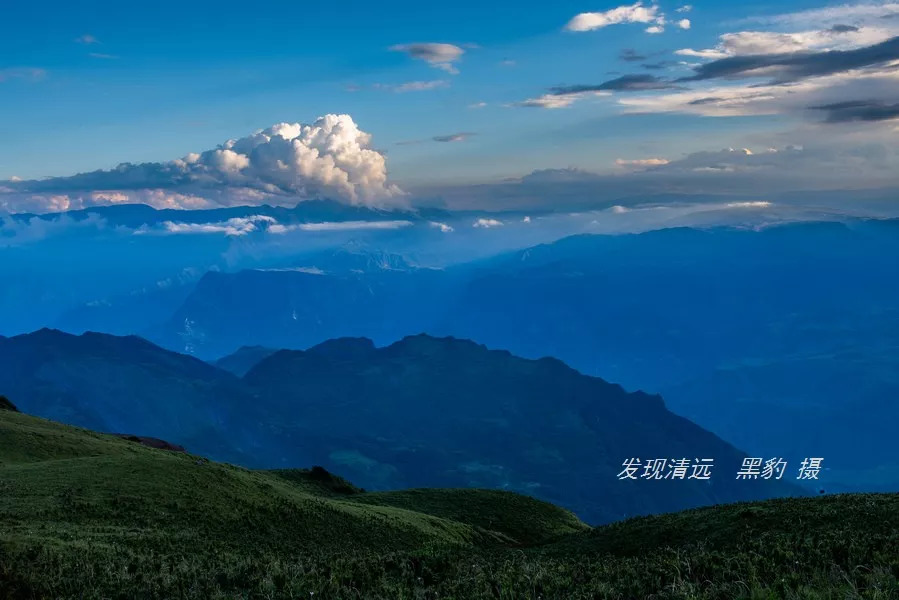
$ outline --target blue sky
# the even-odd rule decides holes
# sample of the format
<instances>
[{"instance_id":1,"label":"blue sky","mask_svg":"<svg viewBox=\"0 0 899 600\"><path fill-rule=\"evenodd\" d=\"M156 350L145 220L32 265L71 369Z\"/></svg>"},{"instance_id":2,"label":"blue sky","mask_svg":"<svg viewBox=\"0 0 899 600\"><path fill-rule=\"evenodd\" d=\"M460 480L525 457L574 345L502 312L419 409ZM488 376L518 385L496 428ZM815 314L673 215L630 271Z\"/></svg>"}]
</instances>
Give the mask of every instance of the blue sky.
<instances>
[{"instance_id":1,"label":"blue sky","mask_svg":"<svg viewBox=\"0 0 899 600\"><path fill-rule=\"evenodd\" d=\"M337 4L284 2L250 4L159 2L140 5L117 2L16 4L5 7L0 36L0 180L32 180L111 168L122 162L162 162L209 149L280 122L313 123L321 114L349 114L362 131L371 134L370 147L386 156L390 180L406 188L499 181L538 169L574 167L600 173L619 173L627 161L663 160L673 163L694 153L732 147L812 146L824 139L846 139L846 148L882 143L894 153L895 120L852 116L853 127L824 127L814 107L863 100L890 114L889 95L899 91L896 79L882 73L859 84L858 99L848 91L853 72L790 80L810 98L801 108L776 98L760 108L699 110L701 97L676 97L694 89L743 85L742 94L760 79L731 77L652 89L570 94L549 91L574 85L597 86L620 77L643 76L671 82L691 75L698 65L736 56L857 50L888 41L899 33L899 6L887 2L831 5L815 2L768 3L693 2L688 11L681 2L638 3L566 1L547 3L462 1L449 4L344 2ZM415 57L415 44L452 44L447 63ZM571 27L574 18L590 12L596 27ZM747 33L732 48L722 46L721 35ZM615 22L615 14L636 15L636 22ZM549 94L560 106L533 103ZM793 35L787 47L778 35ZM847 30L824 35L836 26ZM824 91L840 88L831 98ZM665 31L647 33L655 25Z\"/></svg>"}]
</instances>

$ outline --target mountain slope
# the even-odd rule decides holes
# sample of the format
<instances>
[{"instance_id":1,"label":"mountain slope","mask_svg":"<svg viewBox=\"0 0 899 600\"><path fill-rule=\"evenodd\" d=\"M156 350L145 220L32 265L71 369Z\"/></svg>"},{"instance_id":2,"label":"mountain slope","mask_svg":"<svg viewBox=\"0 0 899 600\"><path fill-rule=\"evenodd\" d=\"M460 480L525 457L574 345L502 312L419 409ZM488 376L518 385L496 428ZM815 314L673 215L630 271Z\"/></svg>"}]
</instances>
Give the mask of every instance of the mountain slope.
<instances>
[{"instance_id":1,"label":"mountain slope","mask_svg":"<svg viewBox=\"0 0 899 600\"><path fill-rule=\"evenodd\" d=\"M110 433L145 433L188 446L201 444L205 451L215 453L221 457L236 458L231 449L240 445L239 439L226 441L219 436L223 432L233 432L232 424L240 417L250 397L238 378L194 358L164 350L138 337L121 337L91 333L75 336L53 330L42 330L35 333L0 339L0 388L25 412Z\"/></svg>"},{"instance_id":2,"label":"mountain slope","mask_svg":"<svg viewBox=\"0 0 899 600\"><path fill-rule=\"evenodd\" d=\"M246 374L243 381L256 392L268 428L266 439L278 440L280 457L260 447L256 452L270 461L307 462L311 457L369 489L408 487L484 487L517 490L571 509L589 522L605 522L631 515L673 510L708 504L788 494L794 491L786 482L758 482L748 485L733 480L744 455L712 434L667 411L660 397L639 392L630 394L617 385L582 375L555 359L526 360L464 340L417 335L380 349L365 339L335 339L305 351L282 350L263 360ZM630 458L714 458L717 471L711 480L618 481L623 461Z\"/></svg>"},{"instance_id":3,"label":"mountain slope","mask_svg":"<svg viewBox=\"0 0 899 600\"><path fill-rule=\"evenodd\" d=\"M116 438L0 410L0 597L9 598L305 598L455 598L469 600L503 597L578 600L601 597L694 599L819 598L894 598L899 592L899 495L852 495L724 506L628 521L592 531L563 510L513 494L464 490L416 490L377 494L324 492L312 472L296 471L290 475L255 472L183 454L148 448Z\"/></svg>"},{"instance_id":4,"label":"mountain slope","mask_svg":"<svg viewBox=\"0 0 899 600\"><path fill-rule=\"evenodd\" d=\"M260 346L245 346L240 348L236 351L217 360L212 363L216 367L229 372L239 377L241 377L254 366L278 350Z\"/></svg>"},{"instance_id":5,"label":"mountain slope","mask_svg":"<svg viewBox=\"0 0 899 600\"><path fill-rule=\"evenodd\" d=\"M366 336L381 342L388 342L408 334L425 330L427 324L433 322L453 281L438 271L419 269L415 270L379 269L369 272L348 271L329 273L306 267L295 270L247 270L236 273L209 272L201 279L185 302L162 327L147 333L148 339L165 347L207 358L217 358L249 344L276 348L305 348L331 338L346 336ZM248 344L244 342L249 336L254 340Z\"/></svg>"}]
</instances>

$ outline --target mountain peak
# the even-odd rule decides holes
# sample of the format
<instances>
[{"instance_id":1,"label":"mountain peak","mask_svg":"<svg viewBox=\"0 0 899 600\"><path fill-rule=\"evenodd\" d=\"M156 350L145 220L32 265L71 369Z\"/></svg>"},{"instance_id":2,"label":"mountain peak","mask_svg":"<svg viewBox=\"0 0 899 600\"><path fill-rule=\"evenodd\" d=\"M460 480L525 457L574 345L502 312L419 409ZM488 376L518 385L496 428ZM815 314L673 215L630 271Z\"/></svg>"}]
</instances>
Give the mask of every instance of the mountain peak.
<instances>
[{"instance_id":1,"label":"mountain peak","mask_svg":"<svg viewBox=\"0 0 899 600\"><path fill-rule=\"evenodd\" d=\"M376 346L371 339L363 337L345 337L328 340L310 348L307 352L312 353L332 359L353 359L362 357L376 350Z\"/></svg>"}]
</instances>

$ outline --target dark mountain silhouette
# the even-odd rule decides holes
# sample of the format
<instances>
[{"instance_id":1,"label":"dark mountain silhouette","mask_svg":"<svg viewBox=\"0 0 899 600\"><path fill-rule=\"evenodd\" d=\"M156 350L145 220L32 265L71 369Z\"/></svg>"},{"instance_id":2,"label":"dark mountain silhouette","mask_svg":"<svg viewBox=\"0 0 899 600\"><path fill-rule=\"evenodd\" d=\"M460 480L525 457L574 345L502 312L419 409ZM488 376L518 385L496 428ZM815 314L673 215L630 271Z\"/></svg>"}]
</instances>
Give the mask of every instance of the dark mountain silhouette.
<instances>
[{"instance_id":1,"label":"dark mountain silhouette","mask_svg":"<svg viewBox=\"0 0 899 600\"><path fill-rule=\"evenodd\" d=\"M465 340L415 335L380 349L366 338L333 339L305 351L280 350L261 360L242 379L191 357L163 350L140 338L89 334L78 336L47 330L0 341L0 387L20 398L20 408L31 413L109 432L136 431L215 458L261 468L284 468L299 464L317 464L344 474L368 490L429 486L498 488L522 492L569 507L592 522L708 504L791 493L793 488L782 482L736 482L733 477L744 455L711 433L667 411L660 396L625 392L621 387L577 372L556 359L527 360ZM618 481L622 463L627 458L715 458L715 476L709 481Z\"/></svg>"},{"instance_id":2,"label":"dark mountain silhouette","mask_svg":"<svg viewBox=\"0 0 899 600\"><path fill-rule=\"evenodd\" d=\"M746 485L733 479L744 455L714 435L667 411L660 396L626 392L619 386L581 374L554 359L526 360L464 340L416 335L379 349L366 339L335 339L305 351L279 351L257 364L244 378L268 413L273 435L285 440L280 447L294 449L284 462L318 457L325 467L342 473L368 489L439 485L444 486L500 488L523 492L570 507L589 521L599 522L631 515L787 493L788 485ZM618 481L622 461L628 458L715 458L718 476L709 481Z\"/></svg>"},{"instance_id":3,"label":"dark mountain silhouette","mask_svg":"<svg viewBox=\"0 0 899 600\"><path fill-rule=\"evenodd\" d=\"M225 370L239 377L243 377L251 368L278 350L260 346L245 346L240 348L235 352L225 356L211 363L218 368Z\"/></svg>"},{"instance_id":4,"label":"dark mountain silhouette","mask_svg":"<svg viewBox=\"0 0 899 600\"><path fill-rule=\"evenodd\" d=\"M0 410L5 410L14 412L18 412L18 410L14 404L10 400L4 396L0 396Z\"/></svg>"},{"instance_id":5,"label":"dark mountain silhouette","mask_svg":"<svg viewBox=\"0 0 899 600\"><path fill-rule=\"evenodd\" d=\"M245 409L250 397L238 378L192 357L165 350L135 336L123 337L92 333L76 336L53 330L46 329L30 334L0 339L0 388L19 400L19 408L32 414L105 432L135 431L173 441L188 447L201 446L224 457L233 458L232 448L239 446L239 440L225 440L223 433L240 434L232 425Z\"/></svg>"}]
</instances>

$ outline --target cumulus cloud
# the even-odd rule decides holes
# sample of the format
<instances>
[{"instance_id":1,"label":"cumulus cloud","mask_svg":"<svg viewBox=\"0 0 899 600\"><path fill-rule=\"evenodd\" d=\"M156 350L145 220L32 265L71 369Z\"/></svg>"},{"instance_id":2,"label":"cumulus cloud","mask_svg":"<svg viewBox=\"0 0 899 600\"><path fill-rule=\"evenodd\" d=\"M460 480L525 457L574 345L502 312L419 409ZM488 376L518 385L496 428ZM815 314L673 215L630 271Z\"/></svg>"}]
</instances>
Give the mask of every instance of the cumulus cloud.
<instances>
[{"instance_id":1,"label":"cumulus cloud","mask_svg":"<svg viewBox=\"0 0 899 600\"><path fill-rule=\"evenodd\" d=\"M565 30L576 32L594 31L612 25L630 23L638 23L655 24L658 28L665 24L664 16L657 5L644 6L642 2L637 2L632 5L624 5L604 12L587 12L581 13L572 18L565 26Z\"/></svg>"},{"instance_id":2,"label":"cumulus cloud","mask_svg":"<svg viewBox=\"0 0 899 600\"><path fill-rule=\"evenodd\" d=\"M281 123L242 138L229 140L216 148L164 163L122 164L112 170L98 171L71 176L12 183L9 191L0 194L0 207L13 212L67 210L97 205L136 202L171 208L202 208L265 203L291 205L306 198L332 198L349 204L382 207L406 205L405 193L388 181L385 156L371 147L371 136L360 129L350 116L329 114L310 124Z\"/></svg>"},{"instance_id":3,"label":"cumulus cloud","mask_svg":"<svg viewBox=\"0 0 899 600\"><path fill-rule=\"evenodd\" d=\"M501 226L505 224L501 221L496 219L490 218L479 218L471 225L475 228L482 228L486 229Z\"/></svg>"},{"instance_id":4,"label":"cumulus cloud","mask_svg":"<svg viewBox=\"0 0 899 600\"><path fill-rule=\"evenodd\" d=\"M681 29L687 30L691 28L691 22L689 19L683 18L685 19L681 19L676 22L677 26Z\"/></svg>"},{"instance_id":5,"label":"cumulus cloud","mask_svg":"<svg viewBox=\"0 0 899 600\"><path fill-rule=\"evenodd\" d=\"M390 51L404 52L413 58L427 62L431 66L445 71L451 74L457 74L458 70L455 65L465 52L463 48L452 44L444 43L413 43L411 44L398 44L390 47Z\"/></svg>"}]
</instances>

